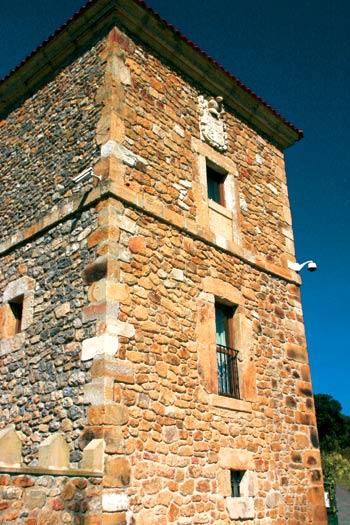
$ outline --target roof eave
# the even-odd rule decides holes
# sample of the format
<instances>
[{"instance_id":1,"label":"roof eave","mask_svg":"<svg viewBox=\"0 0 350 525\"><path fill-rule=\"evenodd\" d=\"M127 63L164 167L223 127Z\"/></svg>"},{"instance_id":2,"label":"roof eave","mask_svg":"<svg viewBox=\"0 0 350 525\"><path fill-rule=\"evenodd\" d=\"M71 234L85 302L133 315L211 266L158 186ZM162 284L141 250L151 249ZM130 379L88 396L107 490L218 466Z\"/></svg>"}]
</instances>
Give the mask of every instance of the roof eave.
<instances>
[{"instance_id":1,"label":"roof eave","mask_svg":"<svg viewBox=\"0 0 350 525\"><path fill-rule=\"evenodd\" d=\"M113 26L122 24L126 29L152 48L170 64L179 71L186 75L210 93L223 96L226 107L231 109L242 119L279 148L283 150L302 138L303 134L279 115L262 100L165 22L139 0L120 0L112 2L111 0L95 0L89 2L84 8L26 59L9 75L0 83L0 117L4 116L24 99L32 94L59 70L109 31Z\"/></svg>"}]
</instances>

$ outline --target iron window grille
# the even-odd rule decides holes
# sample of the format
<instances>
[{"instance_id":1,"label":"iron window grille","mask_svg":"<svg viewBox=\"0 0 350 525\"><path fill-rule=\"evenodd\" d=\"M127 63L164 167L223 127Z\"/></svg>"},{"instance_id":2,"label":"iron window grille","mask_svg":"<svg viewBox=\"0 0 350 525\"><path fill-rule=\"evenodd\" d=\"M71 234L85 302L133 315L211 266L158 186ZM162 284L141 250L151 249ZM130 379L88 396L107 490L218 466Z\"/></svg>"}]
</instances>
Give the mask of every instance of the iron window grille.
<instances>
[{"instance_id":1,"label":"iron window grille","mask_svg":"<svg viewBox=\"0 0 350 525\"><path fill-rule=\"evenodd\" d=\"M232 348L217 344L217 354L218 376L218 386L219 394L222 395L240 399L238 371L238 350Z\"/></svg>"}]
</instances>

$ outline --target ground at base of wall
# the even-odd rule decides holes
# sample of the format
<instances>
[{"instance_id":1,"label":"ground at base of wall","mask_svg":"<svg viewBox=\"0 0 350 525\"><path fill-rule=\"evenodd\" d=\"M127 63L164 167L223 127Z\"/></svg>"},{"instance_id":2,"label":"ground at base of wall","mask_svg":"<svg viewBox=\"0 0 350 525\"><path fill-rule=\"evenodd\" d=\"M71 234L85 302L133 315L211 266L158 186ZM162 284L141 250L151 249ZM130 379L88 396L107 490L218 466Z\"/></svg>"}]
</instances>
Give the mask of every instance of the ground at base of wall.
<instances>
[{"instance_id":1,"label":"ground at base of wall","mask_svg":"<svg viewBox=\"0 0 350 525\"><path fill-rule=\"evenodd\" d=\"M336 494L338 511L338 525L349 525L350 521L350 490L345 489L339 486L337 486Z\"/></svg>"}]
</instances>

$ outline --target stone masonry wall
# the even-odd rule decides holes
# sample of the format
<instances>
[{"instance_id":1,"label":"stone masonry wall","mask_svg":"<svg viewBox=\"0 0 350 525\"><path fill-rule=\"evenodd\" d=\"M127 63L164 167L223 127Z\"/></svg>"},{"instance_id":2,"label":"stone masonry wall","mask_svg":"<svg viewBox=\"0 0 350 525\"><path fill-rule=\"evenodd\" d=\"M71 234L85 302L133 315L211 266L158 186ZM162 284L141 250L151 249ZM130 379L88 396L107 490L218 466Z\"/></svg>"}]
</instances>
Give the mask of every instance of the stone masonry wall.
<instances>
[{"instance_id":1,"label":"stone masonry wall","mask_svg":"<svg viewBox=\"0 0 350 525\"><path fill-rule=\"evenodd\" d=\"M12 423L21 434L24 444L23 454L27 463L35 463L37 459L37 447L48 434L59 430L65 433L71 447L71 462L78 462L82 456L77 441L84 425L86 410L82 397L84 384L89 380L89 368L80 361L81 342L95 333L91 323L82 324L82 309L86 302L86 293L82 278L82 272L90 256L88 237L96 226L94 211L90 209L62 223L3 257L0 278L0 298L8 287L24 278L32 279L34 284L32 322L24 331L12 337L5 337L3 319L0 341L0 429ZM0 306L0 312L4 311L5 305Z\"/></svg>"},{"instance_id":2,"label":"stone masonry wall","mask_svg":"<svg viewBox=\"0 0 350 525\"><path fill-rule=\"evenodd\" d=\"M26 189L21 203L12 176L16 167L5 164L5 215L6 237L0 246L2 271L0 279L2 337L0 358L2 427L13 424L23 440L24 462L36 466L39 445L53 432L62 431L68 443L71 463L81 463L83 452L93 439L103 440L102 517L84 525L226 525L244 522L248 525L325 525L321 468L301 306L297 278L286 266L286 259L293 257L294 248L282 153L226 109L227 150L220 152L200 138L198 95L208 95L115 27L104 41L62 71L40 94L66 92L83 103L74 105L74 125L70 118L71 104L59 97L52 105L52 118L36 109L48 129L62 128L62 136L46 139L41 150L31 137L32 154L13 139L23 182L26 162L34 178L32 199ZM235 343L239 352L240 400L218 395L215 334L215 300L235 307ZM229 209L208 202L204 170L206 158L227 170ZM102 180L91 188L65 186L63 171L58 173L59 191L54 187L55 167L59 162L70 175L93 163ZM20 296L24 299L24 330L14 336L8 326L9 299ZM33 97L4 121L1 131L12 140L29 107L40 98ZM245 471L241 498L231 497L230 470ZM47 498L44 508L58 506L62 523L70 508L59 498L59 503ZM55 479L49 498L58 496L64 480ZM23 482L5 476L4 482L14 487ZM19 507L25 509L25 493L18 493ZM3 511L16 512L8 503L6 496ZM40 162L49 162L41 172Z\"/></svg>"},{"instance_id":3,"label":"stone masonry wall","mask_svg":"<svg viewBox=\"0 0 350 525\"><path fill-rule=\"evenodd\" d=\"M73 184L70 178L98 160L99 154L95 136L97 122L102 106L96 99L96 90L101 84L104 71L104 64L100 56L105 45L102 41L58 74L55 78L27 100L4 120L0 122L0 154L1 158L0 177L2 192L6 197L0 201L0 229L8 235L32 221L44 216L58 204L68 200L72 195Z\"/></svg>"},{"instance_id":4,"label":"stone masonry wall","mask_svg":"<svg viewBox=\"0 0 350 525\"><path fill-rule=\"evenodd\" d=\"M5 474L0 474L0 523L5 525L10 523L14 525L47 525L64 524L79 525L88 524L89 515L96 520L93 523L98 523L95 516L101 513L100 495L101 491L101 479L95 478L59 476L28 474Z\"/></svg>"},{"instance_id":5,"label":"stone masonry wall","mask_svg":"<svg viewBox=\"0 0 350 525\"><path fill-rule=\"evenodd\" d=\"M125 63L130 75L129 85L125 86L125 141L124 146L136 155L135 164L125 169L125 182L130 188L147 193L189 219L199 220L200 204L195 197L195 185L198 181L193 153L192 138L199 139L199 117L198 96L207 94L158 59L151 51L140 46L122 35L119 41L125 55ZM292 243L293 239L282 153L228 110L225 114L228 145L226 156L234 162L239 196L237 206L241 219L241 245L246 249L267 255L272 259L277 259L281 252L293 253Z\"/></svg>"},{"instance_id":6,"label":"stone masonry wall","mask_svg":"<svg viewBox=\"0 0 350 525\"><path fill-rule=\"evenodd\" d=\"M114 388L114 401L128 409L129 418L119 439L119 455L122 449L130 465L130 483L126 488L137 524L201 523L216 524L236 523L223 480L230 466L237 465L236 451L242 465L255 471L255 519L246 519L245 523L259 525L270 523L283 524L316 523L322 514L323 508L312 511L310 505L322 495L321 469L309 371L298 288L254 269L222 251L190 238L172 227L118 204L120 229L120 281L125 287L119 303L119 319L134 326L135 335L121 341L114 367L130 371L127 380L119 379ZM240 352L242 401L236 404L218 400L207 379L201 355L201 341L215 341L215 326L210 324L210 310L214 296L232 298L233 288L244 312L248 343ZM90 426L87 438L100 437L100 431ZM244 370L248 358L248 371Z\"/></svg>"}]
</instances>

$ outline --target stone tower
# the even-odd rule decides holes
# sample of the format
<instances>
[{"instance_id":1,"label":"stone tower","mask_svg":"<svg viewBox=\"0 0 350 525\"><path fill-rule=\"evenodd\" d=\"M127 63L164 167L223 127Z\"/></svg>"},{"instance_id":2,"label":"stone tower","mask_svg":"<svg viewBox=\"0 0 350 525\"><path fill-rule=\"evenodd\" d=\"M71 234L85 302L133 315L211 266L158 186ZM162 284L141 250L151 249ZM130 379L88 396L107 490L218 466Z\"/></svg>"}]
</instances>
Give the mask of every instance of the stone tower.
<instances>
[{"instance_id":1,"label":"stone tower","mask_svg":"<svg viewBox=\"0 0 350 525\"><path fill-rule=\"evenodd\" d=\"M153 12L140 0L93 0L0 82L1 183L0 364L0 522L39 525L62 523L92 525L246 524L269 525L326 524L326 517L313 400L297 274L288 268L288 261L294 261L294 243L282 152L301 138L302 133Z\"/></svg>"}]
</instances>

